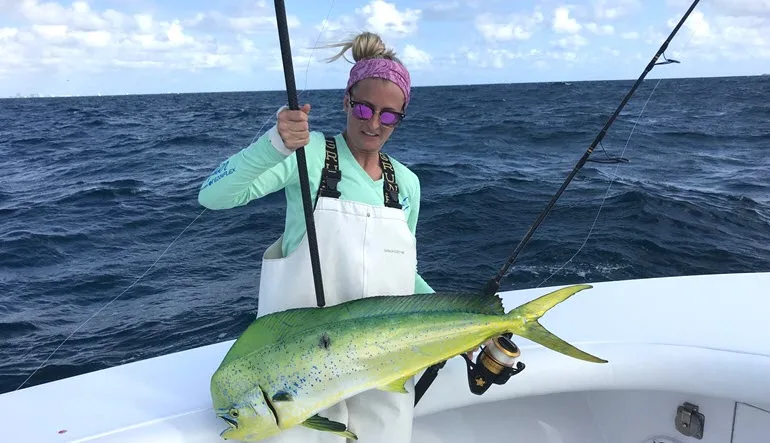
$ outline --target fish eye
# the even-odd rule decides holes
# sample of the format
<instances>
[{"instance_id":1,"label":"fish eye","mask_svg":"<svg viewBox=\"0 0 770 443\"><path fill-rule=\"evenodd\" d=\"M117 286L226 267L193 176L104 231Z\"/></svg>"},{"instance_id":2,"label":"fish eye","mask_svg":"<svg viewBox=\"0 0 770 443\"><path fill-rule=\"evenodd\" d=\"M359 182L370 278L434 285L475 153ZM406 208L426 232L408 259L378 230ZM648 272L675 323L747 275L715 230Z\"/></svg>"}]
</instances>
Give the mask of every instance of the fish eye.
<instances>
[{"instance_id":1,"label":"fish eye","mask_svg":"<svg viewBox=\"0 0 770 443\"><path fill-rule=\"evenodd\" d=\"M239 414L239 413L237 409L233 408L234 409L230 409L229 414L232 416L230 417L237 418Z\"/></svg>"}]
</instances>

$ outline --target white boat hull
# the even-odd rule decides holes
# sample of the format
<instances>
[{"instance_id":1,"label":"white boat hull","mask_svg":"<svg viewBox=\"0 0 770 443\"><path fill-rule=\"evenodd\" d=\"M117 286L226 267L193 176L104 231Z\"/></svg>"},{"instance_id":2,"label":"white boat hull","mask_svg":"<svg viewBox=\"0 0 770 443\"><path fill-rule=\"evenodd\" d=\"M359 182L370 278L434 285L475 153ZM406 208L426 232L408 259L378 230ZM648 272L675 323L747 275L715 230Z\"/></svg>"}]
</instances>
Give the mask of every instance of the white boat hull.
<instances>
[{"instance_id":1,"label":"white boat hull","mask_svg":"<svg viewBox=\"0 0 770 443\"><path fill-rule=\"evenodd\" d=\"M606 364L594 364L572 359L515 336L527 368L503 386L493 386L482 396L473 395L468 389L465 364L459 357L449 361L416 409L414 443L513 441L531 443L633 443L708 442L741 443L770 441L770 273L664 278L600 283L550 310L541 321L546 328L586 351L610 361ZM208 380L231 345L228 341L81 375L0 395L0 442L183 442L222 443L219 434L227 425L212 413ZM701 441L681 434L674 425L677 408L685 402L696 404L706 420ZM502 293L506 311L555 288L541 288Z\"/></svg>"}]
</instances>

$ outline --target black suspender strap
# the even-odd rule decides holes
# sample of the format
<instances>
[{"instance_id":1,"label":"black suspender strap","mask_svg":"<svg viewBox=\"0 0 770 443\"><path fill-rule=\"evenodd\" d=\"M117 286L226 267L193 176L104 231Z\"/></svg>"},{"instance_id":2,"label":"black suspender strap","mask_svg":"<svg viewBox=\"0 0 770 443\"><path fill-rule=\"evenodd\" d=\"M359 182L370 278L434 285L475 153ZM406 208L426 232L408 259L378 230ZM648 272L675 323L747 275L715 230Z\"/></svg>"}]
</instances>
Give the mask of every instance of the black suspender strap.
<instances>
[{"instance_id":1,"label":"black suspender strap","mask_svg":"<svg viewBox=\"0 0 770 443\"><path fill-rule=\"evenodd\" d=\"M334 137L326 136L325 165L323 169L319 187L318 196L335 198L339 198L341 194L337 189L337 185L341 179L341 172L339 168L338 156Z\"/></svg>"},{"instance_id":2,"label":"black suspender strap","mask_svg":"<svg viewBox=\"0 0 770 443\"><path fill-rule=\"evenodd\" d=\"M340 181L342 176L339 167L339 161L335 138L331 136L325 137L326 142L325 163L322 173L318 192L318 196L335 198L339 198L341 194L337 189L337 186ZM402 208L398 198L399 189L396 181L395 170L388 156L381 152L379 154L380 166L383 172L383 184L384 202L385 206L400 209Z\"/></svg>"},{"instance_id":3,"label":"black suspender strap","mask_svg":"<svg viewBox=\"0 0 770 443\"><path fill-rule=\"evenodd\" d=\"M398 209L403 208L399 202L398 191L398 185L395 178L395 171L387 155L381 152L379 154L380 164L383 174L384 202L386 206Z\"/></svg>"}]
</instances>

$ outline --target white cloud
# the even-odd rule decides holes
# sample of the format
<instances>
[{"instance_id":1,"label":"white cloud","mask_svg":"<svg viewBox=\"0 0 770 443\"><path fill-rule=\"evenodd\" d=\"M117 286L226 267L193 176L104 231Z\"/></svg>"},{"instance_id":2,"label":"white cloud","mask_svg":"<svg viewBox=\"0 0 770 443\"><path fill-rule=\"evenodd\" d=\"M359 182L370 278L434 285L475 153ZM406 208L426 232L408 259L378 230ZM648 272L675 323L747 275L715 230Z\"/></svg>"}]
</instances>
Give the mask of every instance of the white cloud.
<instances>
[{"instance_id":1,"label":"white cloud","mask_svg":"<svg viewBox=\"0 0 770 443\"><path fill-rule=\"evenodd\" d=\"M386 36L402 37L414 33L421 15L421 10L408 8L400 12L395 4L387 2L383 0L373 0L362 8L356 8L356 13L366 18L367 28L371 31Z\"/></svg>"},{"instance_id":2,"label":"white cloud","mask_svg":"<svg viewBox=\"0 0 770 443\"><path fill-rule=\"evenodd\" d=\"M500 0L423 0L428 3L419 2L422 6L422 19L429 21L437 20L454 21L470 21L474 20L475 14L475 10L482 10Z\"/></svg>"},{"instance_id":3,"label":"white cloud","mask_svg":"<svg viewBox=\"0 0 770 443\"><path fill-rule=\"evenodd\" d=\"M453 1L434 1L428 5L426 9L430 9L431 10L440 12L454 10L460 8L461 4L459 1L455 0Z\"/></svg>"},{"instance_id":4,"label":"white cloud","mask_svg":"<svg viewBox=\"0 0 770 443\"><path fill-rule=\"evenodd\" d=\"M629 31L621 34L621 38L628 40L635 40L639 38L640 36L639 32L633 31Z\"/></svg>"},{"instance_id":5,"label":"white cloud","mask_svg":"<svg viewBox=\"0 0 770 443\"><path fill-rule=\"evenodd\" d=\"M46 39L52 40L65 38L67 34L68 26L66 25L33 25L32 28L34 32Z\"/></svg>"},{"instance_id":6,"label":"white cloud","mask_svg":"<svg viewBox=\"0 0 770 443\"><path fill-rule=\"evenodd\" d=\"M135 23L138 28L138 31L142 32L147 33L151 32L153 28L153 16L146 14L137 14L133 16Z\"/></svg>"},{"instance_id":7,"label":"white cloud","mask_svg":"<svg viewBox=\"0 0 770 443\"><path fill-rule=\"evenodd\" d=\"M324 19L313 28L320 33L322 40L328 43L348 40L351 36L350 29L366 30L376 33L382 37L386 45L392 46L387 40L398 38L404 38L416 32L418 28L418 23L422 19L423 11L419 9L409 9L399 10L394 4L381 0L372 0L367 4L356 9L353 14L344 14L334 19Z\"/></svg>"},{"instance_id":8,"label":"white cloud","mask_svg":"<svg viewBox=\"0 0 770 443\"><path fill-rule=\"evenodd\" d=\"M540 23L544 20L543 14L539 11L535 11L530 15L518 14L514 14L507 17L501 17L488 13L482 14L476 17L475 22L475 27L482 35L486 41L493 42L515 40L526 40L530 39Z\"/></svg>"},{"instance_id":9,"label":"white cloud","mask_svg":"<svg viewBox=\"0 0 770 443\"><path fill-rule=\"evenodd\" d=\"M560 48L569 50L573 51L577 50L582 47L587 45L588 43L587 39L578 34L571 36L562 38L553 43Z\"/></svg>"},{"instance_id":10,"label":"white cloud","mask_svg":"<svg viewBox=\"0 0 770 443\"><path fill-rule=\"evenodd\" d=\"M429 20L436 20L460 18L463 13L468 14L461 9L461 3L456 0L452 1L433 1L424 7L423 14L424 19Z\"/></svg>"},{"instance_id":11,"label":"white cloud","mask_svg":"<svg viewBox=\"0 0 770 443\"><path fill-rule=\"evenodd\" d=\"M0 28L0 40L9 39L14 38L18 33L18 29L16 28L4 27L5 28Z\"/></svg>"},{"instance_id":12,"label":"white cloud","mask_svg":"<svg viewBox=\"0 0 770 443\"><path fill-rule=\"evenodd\" d=\"M230 17L225 19L227 24L232 30L248 33L270 26L274 26L275 20L273 17L267 16L248 16L246 17ZM292 27L298 25L298 20L290 21L287 16L287 26Z\"/></svg>"},{"instance_id":13,"label":"white cloud","mask_svg":"<svg viewBox=\"0 0 770 443\"><path fill-rule=\"evenodd\" d=\"M692 12L689 20L685 22L684 27L690 31L690 34L696 42L696 43L704 41L711 37L711 31L708 23L704 18L704 14L700 11L696 10ZM669 21L669 26L675 26L676 22Z\"/></svg>"},{"instance_id":14,"label":"white cloud","mask_svg":"<svg viewBox=\"0 0 770 443\"><path fill-rule=\"evenodd\" d=\"M614 20L631 14L632 13L637 11L642 5L640 0L596 0L593 2L594 10L594 15L597 20Z\"/></svg>"},{"instance_id":15,"label":"white cloud","mask_svg":"<svg viewBox=\"0 0 770 443\"><path fill-rule=\"evenodd\" d=\"M770 18L770 0L711 0L707 5L712 7L717 14L734 17L759 17Z\"/></svg>"},{"instance_id":16,"label":"white cloud","mask_svg":"<svg viewBox=\"0 0 770 443\"><path fill-rule=\"evenodd\" d=\"M479 48L472 50L467 47L463 47L458 50L460 57L465 58L468 64L475 67L484 68L492 68L501 69L506 67L509 62L516 60L522 61L530 63L534 66L541 67L549 66L546 60L554 60L560 62L574 62L580 59L579 54L573 49L563 50L545 51L533 48L528 50L518 50L516 51L505 48ZM578 38L578 42L576 45L571 43L563 43L567 47L584 45ZM554 46L559 46L559 42L554 42Z\"/></svg>"},{"instance_id":17,"label":"white cloud","mask_svg":"<svg viewBox=\"0 0 770 443\"><path fill-rule=\"evenodd\" d=\"M600 25L592 22L585 25L585 28L589 31L597 35L610 35L614 34L614 27L611 25Z\"/></svg>"},{"instance_id":18,"label":"white cloud","mask_svg":"<svg viewBox=\"0 0 770 443\"><path fill-rule=\"evenodd\" d=\"M320 32L328 34L334 34L343 29L342 23L338 21L337 22L328 20L324 18L320 24L316 25L315 29Z\"/></svg>"},{"instance_id":19,"label":"white cloud","mask_svg":"<svg viewBox=\"0 0 770 443\"><path fill-rule=\"evenodd\" d=\"M74 33L74 37L82 41L86 46L93 47L105 47L111 43L111 33L107 31L89 31L87 32L80 32Z\"/></svg>"},{"instance_id":20,"label":"white cloud","mask_svg":"<svg viewBox=\"0 0 770 443\"><path fill-rule=\"evenodd\" d=\"M217 67L238 70L262 62L255 56L268 54L243 36L259 32L275 32L275 16L264 1L253 4L237 15L230 16L215 11L168 19L160 18L145 12L130 14L110 9L98 10L84 1L75 1L69 5L37 0L22 0L18 2L0 3L0 11L19 22L15 28L0 28L0 72L32 72L46 70L99 72L119 68L155 68L193 70ZM296 17L289 15L286 20L291 28L300 24ZM214 31L226 37L214 37Z\"/></svg>"},{"instance_id":21,"label":"white cloud","mask_svg":"<svg viewBox=\"0 0 770 443\"><path fill-rule=\"evenodd\" d=\"M566 7L560 7L555 9L553 17L553 31L557 33L568 33L573 34L579 32L582 28L575 18L570 17L570 10Z\"/></svg>"},{"instance_id":22,"label":"white cloud","mask_svg":"<svg viewBox=\"0 0 770 443\"><path fill-rule=\"evenodd\" d=\"M105 15L101 15L91 9L87 2L83 1L76 1L72 3L70 7L65 7L57 3L49 2L42 3L36 0L22 0L18 5L18 11L23 17L31 22L42 25L57 24L65 22L72 26L74 29L87 31L106 30L114 26L115 22L122 19L122 14L113 10L106 11Z\"/></svg>"},{"instance_id":23,"label":"white cloud","mask_svg":"<svg viewBox=\"0 0 770 443\"><path fill-rule=\"evenodd\" d=\"M262 32L267 32L276 33L276 20L272 12L263 8L256 11L249 10L235 16L226 15L217 11L213 11L206 13L198 13L190 19L184 21L185 26L205 32L214 32L223 30L232 31L250 34ZM290 30L299 27L301 24L298 18L292 15L287 15L287 25Z\"/></svg>"},{"instance_id":24,"label":"white cloud","mask_svg":"<svg viewBox=\"0 0 770 443\"><path fill-rule=\"evenodd\" d=\"M182 26L180 25L178 20L176 20L169 25L165 33L171 45L175 46L179 46L187 44L191 44L195 43L194 38L185 34Z\"/></svg>"},{"instance_id":25,"label":"white cloud","mask_svg":"<svg viewBox=\"0 0 770 443\"><path fill-rule=\"evenodd\" d=\"M501 69L506 66L506 62L512 60L524 57L524 52L514 52L514 51L502 48L487 48L482 57L477 57L478 65L483 68L493 67L491 68Z\"/></svg>"},{"instance_id":26,"label":"white cloud","mask_svg":"<svg viewBox=\"0 0 770 443\"><path fill-rule=\"evenodd\" d=\"M723 60L770 59L770 1L765 0L752 3L737 0L733 5L726 2L715 2L713 9L706 12L696 9L683 26L682 35L674 47L676 52L672 52L672 56L685 58L699 58L712 61ZM670 31L681 17L669 19L667 25Z\"/></svg>"},{"instance_id":27,"label":"white cloud","mask_svg":"<svg viewBox=\"0 0 770 443\"><path fill-rule=\"evenodd\" d=\"M400 58L409 69L417 69L425 67L431 64L432 58L428 52L422 50L411 44L407 44L404 48L403 52Z\"/></svg>"}]
</instances>

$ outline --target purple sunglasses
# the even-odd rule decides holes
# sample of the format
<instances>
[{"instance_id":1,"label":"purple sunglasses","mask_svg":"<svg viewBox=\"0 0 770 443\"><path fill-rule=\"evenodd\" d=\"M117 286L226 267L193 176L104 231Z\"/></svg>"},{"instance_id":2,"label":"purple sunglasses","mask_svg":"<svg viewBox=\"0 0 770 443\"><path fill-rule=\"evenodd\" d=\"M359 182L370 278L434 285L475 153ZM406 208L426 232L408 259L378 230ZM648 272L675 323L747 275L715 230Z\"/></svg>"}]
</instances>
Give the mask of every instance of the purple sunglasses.
<instances>
[{"instance_id":1,"label":"purple sunglasses","mask_svg":"<svg viewBox=\"0 0 770 443\"><path fill-rule=\"evenodd\" d=\"M351 97L349 101L352 108L354 117L361 120L369 120L374 116L375 112L373 108L368 104L362 102L354 101ZM381 124L391 127L399 124L406 115L403 113L389 110L379 111L380 120Z\"/></svg>"}]
</instances>

